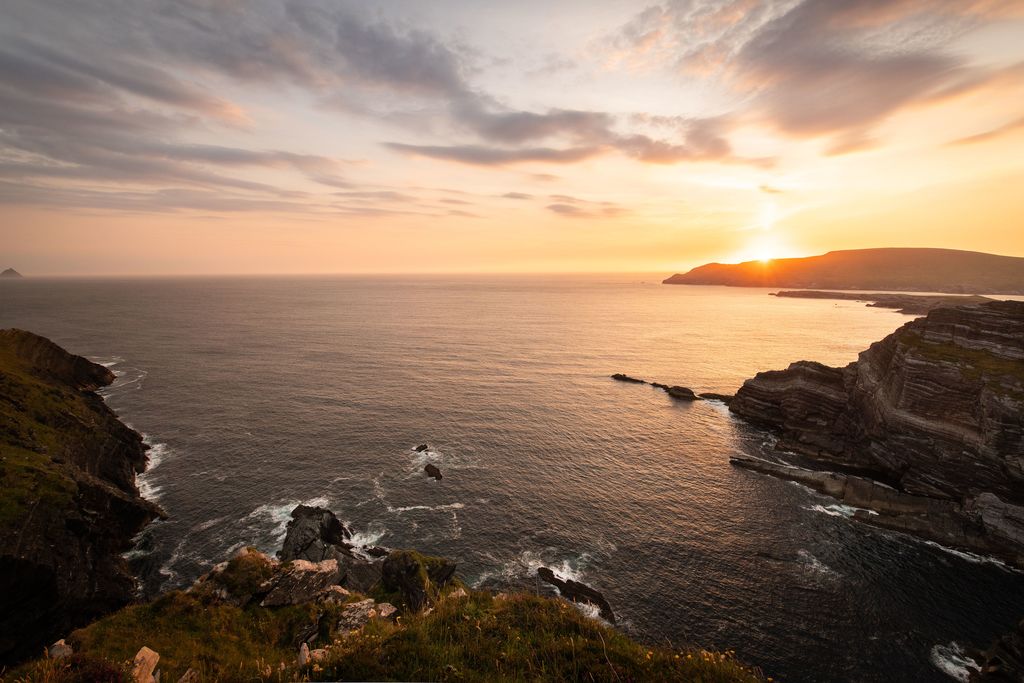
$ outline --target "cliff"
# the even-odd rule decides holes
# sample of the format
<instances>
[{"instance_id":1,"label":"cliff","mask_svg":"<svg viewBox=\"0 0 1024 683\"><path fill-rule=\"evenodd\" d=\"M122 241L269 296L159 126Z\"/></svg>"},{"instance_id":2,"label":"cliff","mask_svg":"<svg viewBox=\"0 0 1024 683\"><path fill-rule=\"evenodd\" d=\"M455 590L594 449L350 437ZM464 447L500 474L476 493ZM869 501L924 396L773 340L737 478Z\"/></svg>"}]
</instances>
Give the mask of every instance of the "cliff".
<instances>
[{"instance_id":1,"label":"cliff","mask_svg":"<svg viewBox=\"0 0 1024 683\"><path fill-rule=\"evenodd\" d=\"M724 285L746 287L781 287L805 289L848 289L973 293L1024 294L1024 258L947 249L911 248L882 248L835 251L814 257L777 259L765 262L751 261L738 264L707 264L667 278L664 284Z\"/></svg>"},{"instance_id":2,"label":"cliff","mask_svg":"<svg viewBox=\"0 0 1024 683\"><path fill-rule=\"evenodd\" d=\"M135 582L121 556L138 530L162 512L139 496L133 478L146 467L146 449L139 434L120 422L94 391L115 379L108 369L67 352L44 338L22 330L0 330L0 571L0 664L32 654L61 634L126 604L134 596Z\"/></svg>"},{"instance_id":3,"label":"cliff","mask_svg":"<svg viewBox=\"0 0 1024 683\"><path fill-rule=\"evenodd\" d=\"M778 433L778 449L801 455L813 469L835 469L829 480L802 482L852 504L881 514L858 514L858 519L970 550L999 556L1015 566L1024 567L1024 302L1000 301L976 306L935 309L925 317L913 320L860 354L858 360L841 369L801 360L785 370L760 373L742 386L729 406L734 414ZM807 470L780 469L778 464L738 459L735 464L796 480L808 479Z\"/></svg>"}]
</instances>

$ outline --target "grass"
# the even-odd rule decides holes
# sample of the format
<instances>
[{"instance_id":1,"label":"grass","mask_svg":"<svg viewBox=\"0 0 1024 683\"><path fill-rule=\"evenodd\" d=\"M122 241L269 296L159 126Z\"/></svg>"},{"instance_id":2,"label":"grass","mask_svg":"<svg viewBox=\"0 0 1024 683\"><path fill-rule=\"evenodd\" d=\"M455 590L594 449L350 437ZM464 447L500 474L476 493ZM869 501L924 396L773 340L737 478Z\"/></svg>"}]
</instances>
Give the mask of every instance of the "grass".
<instances>
[{"instance_id":1,"label":"grass","mask_svg":"<svg viewBox=\"0 0 1024 683\"><path fill-rule=\"evenodd\" d=\"M68 639L80 659L99 671L122 672L143 644L159 653L162 680L175 681L191 667L202 681L380 680L522 681L528 680L625 681L687 681L695 683L751 682L769 680L737 661L733 654L644 646L611 627L587 617L564 600L521 594L497 597L488 592L473 591L459 598L446 589L430 612L401 615L396 621L374 620L361 631L345 633L330 629L343 606L311 604L275 609L252 606L245 609L176 591L146 605L131 606L76 632ZM8 674L4 681L60 683L83 680L75 667L42 658ZM296 663L298 645L320 616L320 644L329 644L328 657L299 669ZM121 681L116 676L97 680Z\"/></svg>"},{"instance_id":2,"label":"grass","mask_svg":"<svg viewBox=\"0 0 1024 683\"><path fill-rule=\"evenodd\" d=\"M0 535L17 532L38 504L59 509L70 505L77 491L75 482L65 469L50 456L63 454L69 447L69 441L77 440L76 427L79 431L88 423L90 411L80 396L70 391L64 391L33 376L10 349L0 347L0 488L4 492L0 499Z\"/></svg>"},{"instance_id":3,"label":"grass","mask_svg":"<svg viewBox=\"0 0 1024 683\"><path fill-rule=\"evenodd\" d=\"M957 365L965 381L984 382L988 388L997 393L1008 395L1020 399L1024 398L1024 362L1001 357L981 349L971 349L949 342L936 343L927 341L918 333L902 335L899 342L930 361ZM1003 380L1010 379L1010 386Z\"/></svg>"}]
</instances>

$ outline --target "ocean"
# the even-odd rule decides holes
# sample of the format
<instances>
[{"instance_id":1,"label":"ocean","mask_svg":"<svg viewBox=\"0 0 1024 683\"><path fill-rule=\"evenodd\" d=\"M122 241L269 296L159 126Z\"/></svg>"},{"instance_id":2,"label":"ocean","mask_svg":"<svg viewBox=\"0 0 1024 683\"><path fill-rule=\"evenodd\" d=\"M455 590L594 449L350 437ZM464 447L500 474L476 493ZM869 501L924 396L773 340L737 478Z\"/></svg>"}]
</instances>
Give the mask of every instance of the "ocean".
<instances>
[{"instance_id":1,"label":"ocean","mask_svg":"<svg viewBox=\"0 0 1024 683\"><path fill-rule=\"evenodd\" d=\"M300 502L328 506L351 525L362 542L421 550L458 560L460 575L471 585L547 591L533 576L542 564L603 591L625 631L647 642L736 650L741 659L784 681L949 681L966 675L958 654L965 645L986 645L1024 616L1024 575L990 561L855 523L850 510L804 488L729 466L729 456L771 450L772 435L736 420L715 400L683 404L650 387L612 381L615 372L704 391L732 393L751 375L805 358L839 366L911 318L856 302L774 298L766 290L660 285L657 276L468 276L89 279L30 279L0 282L0 327L26 328L111 368L119 379L103 393L109 405L152 445L150 470L138 482L171 516L144 531L130 557L141 572L145 594L183 587L244 544L275 552L291 509ZM427 461L442 469L440 482L424 476Z\"/></svg>"}]
</instances>

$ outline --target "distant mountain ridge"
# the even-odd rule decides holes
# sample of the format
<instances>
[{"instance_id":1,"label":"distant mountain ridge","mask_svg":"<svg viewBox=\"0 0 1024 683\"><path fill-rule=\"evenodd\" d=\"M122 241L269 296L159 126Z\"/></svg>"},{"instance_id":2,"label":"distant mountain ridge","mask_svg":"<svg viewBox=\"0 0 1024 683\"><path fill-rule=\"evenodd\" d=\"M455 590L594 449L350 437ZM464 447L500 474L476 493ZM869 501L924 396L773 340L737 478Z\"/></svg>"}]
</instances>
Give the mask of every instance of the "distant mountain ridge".
<instances>
[{"instance_id":1,"label":"distant mountain ridge","mask_svg":"<svg viewBox=\"0 0 1024 683\"><path fill-rule=\"evenodd\" d=\"M0 277L7 278L19 278L23 277L19 272L12 268L8 268L0 272Z\"/></svg>"},{"instance_id":2,"label":"distant mountain ridge","mask_svg":"<svg viewBox=\"0 0 1024 683\"><path fill-rule=\"evenodd\" d=\"M906 291L924 291L952 293L1024 294L1024 258L950 249L924 248L877 248L869 249L834 251L818 256L727 264L712 263L695 268L684 274L676 274L664 280L664 284L721 285L745 287L777 287L815 289Z\"/></svg>"}]
</instances>

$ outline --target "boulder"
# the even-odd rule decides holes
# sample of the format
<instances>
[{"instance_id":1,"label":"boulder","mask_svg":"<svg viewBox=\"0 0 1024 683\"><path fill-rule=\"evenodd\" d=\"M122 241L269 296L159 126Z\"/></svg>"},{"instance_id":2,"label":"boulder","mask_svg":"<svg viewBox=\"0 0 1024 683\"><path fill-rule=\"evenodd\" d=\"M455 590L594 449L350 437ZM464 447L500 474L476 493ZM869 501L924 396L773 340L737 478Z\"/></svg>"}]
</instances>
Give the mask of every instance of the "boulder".
<instances>
[{"instance_id":1,"label":"boulder","mask_svg":"<svg viewBox=\"0 0 1024 683\"><path fill-rule=\"evenodd\" d=\"M561 596L573 602L584 602L598 607L601 618L613 624L615 623L615 617L611 606L600 592L582 583L572 580L563 580L557 577L552 570L546 567L541 567L536 571L541 579L557 588Z\"/></svg>"},{"instance_id":2,"label":"boulder","mask_svg":"<svg viewBox=\"0 0 1024 683\"><path fill-rule=\"evenodd\" d=\"M380 562L372 562L357 558L346 560L344 577L341 582L343 586L352 591L368 595L381 580L382 566Z\"/></svg>"},{"instance_id":3,"label":"boulder","mask_svg":"<svg viewBox=\"0 0 1024 683\"><path fill-rule=\"evenodd\" d=\"M393 551L383 562L381 581L385 591L398 593L406 607L415 612L422 610L437 594L438 589L448 583L453 578L457 564L443 558L426 556L414 551Z\"/></svg>"},{"instance_id":4,"label":"boulder","mask_svg":"<svg viewBox=\"0 0 1024 683\"><path fill-rule=\"evenodd\" d=\"M383 547L377 546L363 546L362 551L372 557L378 558L385 557L389 552L389 550Z\"/></svg>"},{"instance_id":5,"label":"boulder","mask_svg":"<svg viewBox=\"0 0 1024 683\"><path fill-rule=\"evenodd\" d=\"M428 476L433 478L436 480L442 480L442 474L439 468L435 464L429 463L425 466L424 470Z\"/></svg>"},{"instance_id":6,"label":"boulder","mask_svg":"<svg viewBox=\"0 0 1024 683\"><path fill-rule=\"evenodd\" d=\"M416 446L414 450L416 452L423 452L429 449L427 444L421 444L417 446Z\"/></svg>"},{"instance_id":7,"label":"boulder","mask_svg":"<svg viewBox=\"0 0 1024 683\"><path fill-rule=\"evenodd\" d=\"M299 604L313 601L327 588L338 583L341 573L337 560L331 559L316 563L301 560L297 560L283 565L263 587L267 592L260 604L264 607L274 607Z\"/></svg>"},{"instance_id":8,"label":"boulder","mask_svg":"<svg viewBox=\"0 0 1024 683\"><path fill-rule=\"evenodd\" d=\"M131 678L134 683L154 683L155 679L153 674L160 658L159 654L144 645L134 657L131 668Z\"/></svg>"},{"instance_id":9,"label":"boulder","mask_svg":"<svg viewBox=\"0 0 1024 683\"><path fill-rule=\"evenodd\" d=\"M73 654L73 648L66 643L64 639L60 639L47 648L47 654L50 659L61 659L69 656Z\"/></svg>"},{"instance_id":10,"label":"boulder","mask_svg":"<svg viewBox=\"0 0 1024 683\"><path fill-rule=\"evenodd\" d=\"M377 603L371 599L366 599L345 606L337 624L337 629L343 631L361 630L372 618L387 618L393 615L397 610L391 603Z\"/></svg>"},{"instance_id":11,"label":"boulder","mask_svg":"<svg viewBox=\"0 0 1024 683\"><path fill-rule=\"evenodd\" d=\"M283 561L302 559L312 562L318 562L328 559L335 559L349 547L348 541L351 537L351 531L328 509L303 505L299 505L292 511L284 542L277 556Z\"/></svg>"},{"instance_id":12,"label":"boulder","mask_svg":"<svg viewBox=\"0 0 1024 683\"><path fill-rule=\"evenodd\" d=\"M677 400L692 401L696 401L701 400L692 390L686 387L678 386L672 386L665 389L669 396Z\"/></svg>"},{"instance_id":13,"label":"boulder","mask_svg":"<svg viewBox=\"0 0 1024 683\"><path fill-rule=\"evenodd\" d=\"M339 585L332 585L321 591L316 600L321 603L336 604L344 604L348 598L352 593Z\"/></svg>"}]
</instances>

